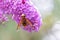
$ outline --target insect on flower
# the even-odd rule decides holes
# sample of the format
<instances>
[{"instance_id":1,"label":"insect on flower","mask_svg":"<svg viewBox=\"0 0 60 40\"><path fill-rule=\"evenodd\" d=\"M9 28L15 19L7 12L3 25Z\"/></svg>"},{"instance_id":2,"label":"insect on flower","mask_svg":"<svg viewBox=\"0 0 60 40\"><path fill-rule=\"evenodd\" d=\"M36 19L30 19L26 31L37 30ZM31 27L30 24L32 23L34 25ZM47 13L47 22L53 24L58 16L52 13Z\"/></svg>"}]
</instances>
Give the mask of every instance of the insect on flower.
<instances>
[{"instance_id":1,"label":"insect on flower","mask_svg":"<svg viewBox=\"0 0 60 40\"><path fill-rule=\"evenodd\" d=\"M18 22L17 31L19 29L21 25L25 27L27 27L27 25L33 26L31 22L26 18L25 14L22 14L21 17L21 19L19 23Z\"/></svg>"},{"instance_id":2,"label":"insect on flower","mask_svg":"<svg viewBox=\"0 0 60 40\"><path fill-rule=\"evenodd\" d=\"M9 15L9 14L12 14L12 19L16 21L18 25L17 25L17 30L21 27L22 29L26 30L26 31L33 32L33 31L39 31L40 26L42 25L42 20L41 20L41 16L37 9L34 7L34 5L32 5L32 3L29 0L4 0L2 1L2 0L0 0L0 10L2 10L2 11L0 11L1 12L3 11L3 15L5 14L8 14ZM6 18L6 16L2 16L0 15L1 17L0 17L0 22L4 23L6 21L8 20L8 18ZM1 14L1 13L0 13Z\"/></svg>"}]
</instances>

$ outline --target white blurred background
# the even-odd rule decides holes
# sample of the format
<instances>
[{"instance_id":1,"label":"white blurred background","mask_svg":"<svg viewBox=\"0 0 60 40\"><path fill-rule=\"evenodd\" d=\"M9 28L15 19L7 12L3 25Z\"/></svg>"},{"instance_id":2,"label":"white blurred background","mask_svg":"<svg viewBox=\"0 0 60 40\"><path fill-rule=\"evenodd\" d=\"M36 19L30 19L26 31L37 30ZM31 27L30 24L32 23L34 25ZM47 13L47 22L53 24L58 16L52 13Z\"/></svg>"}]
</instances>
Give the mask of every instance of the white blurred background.
<instances>
[{"instance_id":1,"label":"white blurred background","mask_svg":"<svg viewBox=\"0 0 60 40\"><path fill-rule=\"evenodd\" d=\"M58 9L60 9L60 5L59 5L60 3L59 2L60 2L60 0L31 0L33 3L38 9L39 10L42 16L42 18L48 17L50 15L54 16L53 19L47 19L47 21L48 23L45 22L44 24L46 23L47 25L49 22L48 20L52 21L51 20L54 20L55 19L55 21L53 22L53 24L50 29L48 29L47 33L43 36L42 40L60 40L60 20L59 19L60 17L58 18L59 15L60 15L60 13ZM57 6L56 8L55 6ZM58 14L57 12L59 12ZM59 6L59 8L58 7ZM55 12L56 11L56 13ZM47 27L48 28L48 26ZM57 10L56 10L57 9ZM56 14L56 15L55 15ZM58 16L57 15L58 15ZM56 18L57 17L57 18ZM46 20L46 19L45 19ZM46 30L46 29L45 30Z\"/></svg>"}]
</instances>

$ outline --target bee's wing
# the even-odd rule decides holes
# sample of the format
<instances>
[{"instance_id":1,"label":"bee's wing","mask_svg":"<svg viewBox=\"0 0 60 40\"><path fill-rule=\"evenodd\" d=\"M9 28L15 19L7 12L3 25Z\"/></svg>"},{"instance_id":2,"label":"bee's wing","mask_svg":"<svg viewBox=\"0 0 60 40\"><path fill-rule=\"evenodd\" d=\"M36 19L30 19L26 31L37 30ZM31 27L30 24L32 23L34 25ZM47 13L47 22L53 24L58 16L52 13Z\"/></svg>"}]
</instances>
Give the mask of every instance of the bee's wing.
<instances>
[{"instance_id":1,"label":"bee's wing","mask_svg":"<svg viewBox=\"0 0 60 40\"><path fill-rule=\"evenodd\" d=\"M32 26L32 24L30 20L26 19L28 24L31 26Z\"/></svg>"}]
</instances>

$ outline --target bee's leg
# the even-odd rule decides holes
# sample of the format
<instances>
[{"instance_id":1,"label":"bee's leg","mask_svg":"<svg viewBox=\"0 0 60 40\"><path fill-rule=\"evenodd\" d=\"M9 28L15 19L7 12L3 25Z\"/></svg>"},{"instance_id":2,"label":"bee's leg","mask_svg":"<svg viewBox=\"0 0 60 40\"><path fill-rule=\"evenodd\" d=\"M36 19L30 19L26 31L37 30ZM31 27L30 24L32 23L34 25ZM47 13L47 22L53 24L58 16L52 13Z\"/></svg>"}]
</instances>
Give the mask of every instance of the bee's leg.
<instances>
[{"instance_id":1,"label":"bee's leg","mask_svg":"<svg viewBox=\"0 0 60 40\"><path fill-rule=\"evenodd\" d=\"M20 28L21 23L22 22L18 23L17 30L21 29Z\"/></svg>"},{"instance_id":2,"label":"bee's leg","mask_svg":"<svg viewBox=\"0 0 60 40\"><path fill-rule=\"evenodd\" d=\"M17 31L20 27L18 23L17 29Z\"/></svg>"},{"instance_id":3,"label":"bee's leg","mask_svg":"<svg viewBox=\"0 0 60 40\"><path fill-rule=\"evenodd\" d=\"M17 32L18 32L20 28L20 24L18 24L17 28Z\"/></svg>"}]
</instances>

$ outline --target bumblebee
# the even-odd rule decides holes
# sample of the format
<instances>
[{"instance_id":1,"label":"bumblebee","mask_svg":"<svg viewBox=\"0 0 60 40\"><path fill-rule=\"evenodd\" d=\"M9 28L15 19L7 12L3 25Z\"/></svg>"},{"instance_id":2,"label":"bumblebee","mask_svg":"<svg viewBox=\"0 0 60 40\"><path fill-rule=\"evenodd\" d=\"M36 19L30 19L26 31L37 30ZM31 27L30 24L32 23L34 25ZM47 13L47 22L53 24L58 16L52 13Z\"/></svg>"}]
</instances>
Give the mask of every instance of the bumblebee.
<instances>
[{"instance_id":1,"label":"bumblebee","mask_svg":"<svg viewBox=\"0 0 60 40\"><path fill-rule=\"evenodd\" d=\"M33 26L32 25L32 23L26 18L25 14L22 14L21 17L21 19L19 23L18 22L17 31L19 29L21 25L25 27L27 27L27 25Z\"/></svg>"}]
</instances>

